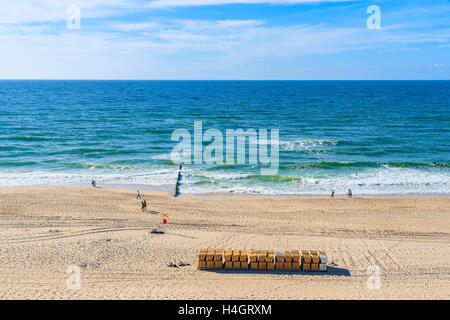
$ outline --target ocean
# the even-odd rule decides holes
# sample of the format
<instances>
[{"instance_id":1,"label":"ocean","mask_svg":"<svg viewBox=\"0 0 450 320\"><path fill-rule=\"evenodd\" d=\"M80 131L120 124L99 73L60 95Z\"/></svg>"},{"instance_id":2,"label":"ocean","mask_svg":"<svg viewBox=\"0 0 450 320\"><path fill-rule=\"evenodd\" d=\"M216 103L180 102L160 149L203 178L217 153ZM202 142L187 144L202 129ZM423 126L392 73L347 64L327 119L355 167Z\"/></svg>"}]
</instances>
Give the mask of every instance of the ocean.
<instances>
[{"instance_id":1,"label":"ocean","mask_svg":"<svg viewBox=\"0 0 450 320\"><path fill-rule=\"evenodd\" d=\"M179 165L171 161L171 151L178 142L170 140L174 129L186 129L193 133L194 121L202 121L203 130L214 128L225 133L226 129L279 129L279 171L275 174L261 176L259 164L188 164L183 166L180 194L227 193L327 195L334 189L337 195L344 194L350 187L356 195L450 194L450 81L35 81L1 80L0 88L0 186L40 186L89 185L94 178L99 186L115 186L135 188L172 190Z\"/></svg>"}]
</instances>

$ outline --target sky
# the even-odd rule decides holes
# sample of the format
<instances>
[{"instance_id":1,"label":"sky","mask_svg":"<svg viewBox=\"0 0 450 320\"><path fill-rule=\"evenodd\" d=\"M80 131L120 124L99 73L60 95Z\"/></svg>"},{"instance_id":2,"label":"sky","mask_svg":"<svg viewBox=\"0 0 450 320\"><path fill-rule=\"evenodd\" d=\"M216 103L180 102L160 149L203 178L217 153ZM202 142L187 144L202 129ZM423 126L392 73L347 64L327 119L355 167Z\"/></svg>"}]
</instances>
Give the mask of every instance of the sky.
<instances>
[{"instance_id":1,"label":"sky","mask_svg":"<svg viewBox=\"0 0 450 320\"><path fill-rule=\"evenodd\" d=\"M0 0L0 79L89 79L210 80L450 80L450 2L446 0L401 0L393 1L327 0L63 0ZM374 5L379 8L379 19L372 9L368 14L368 7Z\"/></svg>"}]
</instances>

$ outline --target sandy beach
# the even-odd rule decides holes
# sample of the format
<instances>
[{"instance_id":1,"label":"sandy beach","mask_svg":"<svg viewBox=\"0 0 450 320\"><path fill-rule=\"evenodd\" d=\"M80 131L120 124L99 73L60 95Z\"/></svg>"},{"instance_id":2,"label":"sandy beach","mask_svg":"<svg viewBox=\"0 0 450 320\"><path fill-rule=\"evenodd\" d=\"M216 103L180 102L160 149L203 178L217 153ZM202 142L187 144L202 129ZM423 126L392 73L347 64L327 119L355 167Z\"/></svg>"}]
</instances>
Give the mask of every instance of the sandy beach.
<instances>
[{"instance_id":1,"label":"sandy beach","mask_svg":"<svg viewBox=\"0 0 450 320\"><path fill-rule=\"evenodd\" d=\"M148 203L148 212L142 213L134 190L72 187L20 187L16 188L0 188L0 299L450 299L450 197L394 197L337 199L294 197L205 197L183 196L175 198L163 191L140 191ZM335 266L330 266L327 273L239 271L202 271L197 269L197 250L206 247L244 249L324 249ZM379 266L381 273L381 289L368 289L366 269L372 265ZM70 275L66 271L71 264L81 268L81 289L68 289L67 280ZM164 235L150 234L152 229L162 224L162 213L169 215ZM168 268L166 262L188 262L192 266Z\"/></svg>"}]
</instances>

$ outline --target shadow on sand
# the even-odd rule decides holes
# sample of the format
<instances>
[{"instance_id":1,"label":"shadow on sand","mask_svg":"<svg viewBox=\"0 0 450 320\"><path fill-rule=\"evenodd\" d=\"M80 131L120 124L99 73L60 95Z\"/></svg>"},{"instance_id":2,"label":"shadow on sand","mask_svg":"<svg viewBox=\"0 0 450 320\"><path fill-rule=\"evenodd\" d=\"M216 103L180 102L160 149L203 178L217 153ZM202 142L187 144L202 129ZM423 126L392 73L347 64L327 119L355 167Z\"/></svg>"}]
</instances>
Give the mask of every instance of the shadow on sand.
<instances>
[{"instance_id":1,"label":"shadow on sand","mask_svg":"<svg viewBox=\"0 0 450 320\"><path fill-rule=\"evenodd\" d=\"M229 269L216 270L214 269L201 269L204 271L225 274L264 274L287 275L291 275L295 274L315 276L344 276L346 277L351 276L350 271L347 269L330 266L328 266L326 272L313 271L289 270L284 271L270 270L255 270L247 269L249 270Z\"/></svg>"},{"instance_id":2,"label":"shadow on sand","mask_svg":"<svg viewBox=\"0 0 450 320\"><path fill-rule=\"evenodd\" d=\"M179 234L170 232L166 232L166 234L168 234L182 237L187 238L193 239L197 239L199 238L195 237ZM218 269L217 271L219 271Z\"/></svg>"}]
</instances>

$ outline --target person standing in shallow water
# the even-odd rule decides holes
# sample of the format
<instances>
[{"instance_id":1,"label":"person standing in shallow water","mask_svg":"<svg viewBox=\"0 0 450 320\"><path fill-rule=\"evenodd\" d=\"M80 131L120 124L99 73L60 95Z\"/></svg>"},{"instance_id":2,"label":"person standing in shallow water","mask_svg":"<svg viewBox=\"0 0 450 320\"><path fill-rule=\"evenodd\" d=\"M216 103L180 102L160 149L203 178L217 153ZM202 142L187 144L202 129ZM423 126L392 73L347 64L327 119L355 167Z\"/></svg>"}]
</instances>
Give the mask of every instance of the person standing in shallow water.
<instances>
[{"instance_id":1,"label":"person standing in shallow water","mask_svg":"<svg viewBox=\"0 0 450 320\"><path fill-rule=\"evenodd\" d=\"M352 198L352 190L350 189L348 189L347 198Z\"/></svg>"},{"instance_id":2,"label":"person standing in shallow water","mask_svg":"<svg viewBox=\"0 0 450 320\"><path fill-rule=\"evenodd\" d=\"M331 198L334 198L335 194L335 192L333 189L331 192Z\"/></svg>"}]
</instances>

